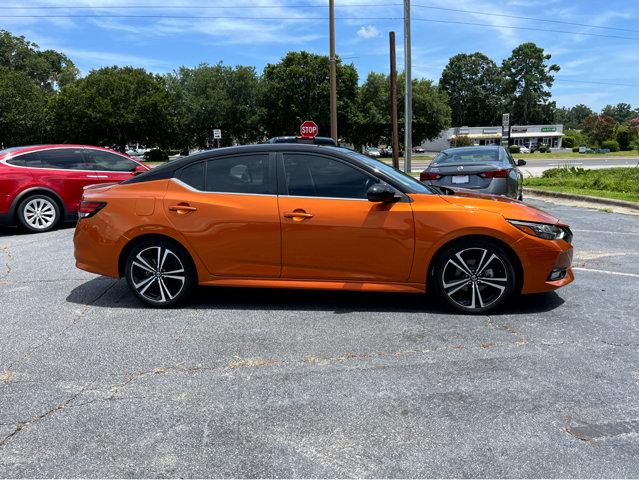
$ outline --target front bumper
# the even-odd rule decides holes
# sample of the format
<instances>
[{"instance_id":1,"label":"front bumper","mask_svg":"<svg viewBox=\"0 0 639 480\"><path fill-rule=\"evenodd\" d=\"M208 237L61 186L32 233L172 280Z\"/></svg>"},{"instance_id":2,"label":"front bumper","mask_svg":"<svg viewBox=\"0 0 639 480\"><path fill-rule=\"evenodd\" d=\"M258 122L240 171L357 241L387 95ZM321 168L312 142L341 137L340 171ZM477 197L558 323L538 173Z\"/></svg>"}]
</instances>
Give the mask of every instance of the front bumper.
<instances>
[{"instance_id":1,"label":"front bumper","mask_svg":"<svg viewBox=\"0 0 639 480\"><path fill-rule=\"evenodd\" d=\"M573 249L571 244L563 240L551 241L526 235L513 245L520 258L524 272L524 278L522 289L522 294L539 293L552 291L569 284L574 280L574 274L572 269ZM550 280L549 278L554 269L565 271L565 276L557 280Z\"/></svg>"}]
</instances>

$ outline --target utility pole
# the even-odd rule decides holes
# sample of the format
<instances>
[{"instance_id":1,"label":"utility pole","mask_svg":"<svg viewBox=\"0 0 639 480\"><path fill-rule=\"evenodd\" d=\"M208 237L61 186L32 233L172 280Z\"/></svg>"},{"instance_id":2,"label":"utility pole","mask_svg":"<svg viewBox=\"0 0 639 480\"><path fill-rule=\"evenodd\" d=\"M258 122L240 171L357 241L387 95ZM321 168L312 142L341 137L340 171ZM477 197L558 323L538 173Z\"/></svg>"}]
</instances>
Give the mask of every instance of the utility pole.
<instances>
[{"instance_id":1,"label":"utility pole","mask_svg":"<svg viewBox=\"0 0 639 480\"><path fill-rule=\"evenodd\" d=\"M399 139L398 130L397 99L397 77L396 58L395 35L394 31L389 32L390 52L390 88L391 118L392 140L392 159L393 167L399 169Z\"/></svg>"},{"instance_id":2,"label":"utility pole","mask_svg":"<svg viewBox=\"0 0 639 480\"><path fill-rule=\"evenodd\" d=\"M410 174L412 167L412 163L411 159L412 153L412 74L411 69L412 65L411 50L411 35L410 31L411 27L410 14L410 0L404 0L404 44L405 66L405 134L404 159L404 171Z\"/></svg>"},{"instance_id":3,"label":"utility pole","mask_svg":"<svg viewBox=\"0 0 639 480\"><path fill-rule=\"evenodd\" d=\"M337 96L336 73L335 42L335 23L334 0L329 0L329 11L330 33L330 110L331 132L331 136L337 144L338 141L337 134Z\"/></svg>"}]
</instances>

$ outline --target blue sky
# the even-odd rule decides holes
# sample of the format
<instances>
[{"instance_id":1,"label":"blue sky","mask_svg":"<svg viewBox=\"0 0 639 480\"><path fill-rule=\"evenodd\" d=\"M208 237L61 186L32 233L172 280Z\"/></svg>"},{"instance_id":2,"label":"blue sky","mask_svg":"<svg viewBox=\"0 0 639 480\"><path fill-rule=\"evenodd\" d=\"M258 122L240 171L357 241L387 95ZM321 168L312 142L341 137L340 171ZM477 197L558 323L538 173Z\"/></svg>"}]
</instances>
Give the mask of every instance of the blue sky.
<instances>
[{"instance_id":1,"label":"blue sky","mask_svg":"<svg viewBox=\"0 0 639 480\"><path fill-rule=\"evenodd\" d=\"M328 0L0 0L0 28L25 36L43 47L64 51L85 74L93 68L109 65L132 65L163 73L183 65L194 66L202 62L254 65L260 73L265 64L275 62L289 50L305 50L326 54L328 50ZM627 102L639 108L639 2L634 0L460 0L413 0L413 75L437 81L449 57L460 52L482 51L499 63L521 42L533 41L553 55L552 60L562 67L552 91L557 104L568 106L584 102L596 110L609 103ZM388 30L397 32L399 65L403 62L402 0L335 0L337 51L346 61L354 63L362 81L371 70L388 72ZM198 18L62 18L55 15L98 15L106 13L120 15L194 16ZM510 15L577 23L587 26L545 22L484 14ZM91 7L83 9L33 9L41 5ZM481 13L455 12L441 9L467 10ZM479 23L483 26L439 22ZM6 18L5 15L24 15L20 18ZM133 9L129 6L163 7ZM603 36L584 36L576 33L598 34ZM611 83L620 85L606 85L585 82ZM191 8L207 5L215 8ZM115 7L107 10L94 7Z\"/></svg>"}]
</instances>

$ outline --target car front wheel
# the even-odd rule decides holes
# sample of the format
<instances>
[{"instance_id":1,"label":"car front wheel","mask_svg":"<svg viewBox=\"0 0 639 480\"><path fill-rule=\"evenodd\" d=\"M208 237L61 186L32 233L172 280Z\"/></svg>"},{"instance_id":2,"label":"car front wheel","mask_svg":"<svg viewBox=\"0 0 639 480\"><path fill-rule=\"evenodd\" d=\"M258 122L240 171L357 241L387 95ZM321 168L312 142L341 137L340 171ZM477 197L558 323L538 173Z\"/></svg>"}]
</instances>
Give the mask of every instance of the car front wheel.
<instances>
[{"instance_id":1,"label":"car front wheel","mask_svg":"<svg viewBox=\"0 0 639 480\"><path fill-rule=\"evenodd\" d=\"M159 239L143 242L133 248L127 257L125 274L129 286L137 298L149 305L156 307L169 307L174 306L186 300L196 284L196 273L190 258L183 248L172 242Z\"/></svg>"},{"instance_id":2,"label":"car front wheel","mask_svg":"<svg viewBox=\"0 0 639 480\"><path fill-rule=\"evenodd\" d=\"M510 257L498 244L480 240L459 243L446 250L438 259L433 272L435 285L441 298L448 304L457 310L467 313L483 313L493 309L504 303L513 293L517 283L516 272Z\"/></svg>"},{"instance_id":3,"label":"car front wheel","mask_svg":"<svg viewBox=\"0 0 639 480\"><path fill-rule=\"evenodd\" d=\"M26 229L32 232L45 232L54 229L59 222L61 216L60 209L56 201L47 195L37 194L28 197L21 201L18 207L18 218L21 225Z\"/></svg>"}]
</instances>

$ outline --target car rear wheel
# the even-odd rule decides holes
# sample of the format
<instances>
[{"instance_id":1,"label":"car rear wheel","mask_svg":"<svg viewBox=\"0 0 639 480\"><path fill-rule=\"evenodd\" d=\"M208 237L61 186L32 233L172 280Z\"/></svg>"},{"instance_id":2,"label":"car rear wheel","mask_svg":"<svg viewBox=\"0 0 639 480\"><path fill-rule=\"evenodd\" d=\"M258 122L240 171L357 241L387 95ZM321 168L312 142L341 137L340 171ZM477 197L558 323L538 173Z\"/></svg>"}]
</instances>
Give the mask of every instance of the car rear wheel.
<instances>
[{"instance_id":1,"label":"car rear wheel","mask_svg":"<svg viewBox=\"0 0 639 480\"><path fill-rule=\"evenodd\" d=\"M61 216L59 207L56 201L47 195L37 194L28 197L19 203L18 210L18 218L21 225L26 229L32 232L45 232L54 229L59 222Z\"/></svg>"},{"instance_id":2,"label":"car rear wheel","mask_svg":"<svg viewBox=\"0 0 639 480\"><path fill-rule=\"evenodd\" d=\"M171 242L159 239L142 242L133 248L127 257L125 274L129 286L137 298L149 305L156 307L171 307L183 302L190 294L196 283L196 274L190 258L183 248Z\"/></svg>"},{"instance_id":3,"label":"car rear wheel","mask_svg":"<svg viewBox=\"0 0 639 480\"><path fill-rule=\"evenodd\" d=\"M448 304L457 310L467 313L484 313L497 307L507 300L512 294L517 283L516 272L510 257L500 246L493 242L479 240L459 243L446 250L439 258L434 269L434 280L440 297Z\"/></svg>"}]
</instances>

